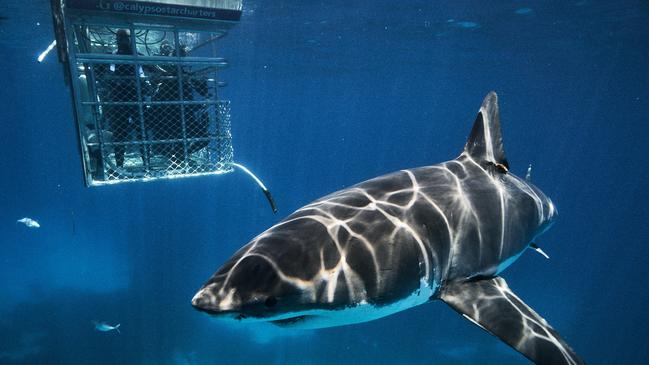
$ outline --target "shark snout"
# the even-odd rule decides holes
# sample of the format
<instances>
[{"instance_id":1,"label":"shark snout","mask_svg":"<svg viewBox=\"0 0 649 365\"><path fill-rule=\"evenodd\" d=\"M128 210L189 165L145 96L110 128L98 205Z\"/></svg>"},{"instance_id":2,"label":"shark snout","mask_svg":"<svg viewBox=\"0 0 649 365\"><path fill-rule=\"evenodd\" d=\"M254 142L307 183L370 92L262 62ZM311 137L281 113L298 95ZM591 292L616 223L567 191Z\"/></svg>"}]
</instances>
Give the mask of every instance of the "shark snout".
<instances>
[{"instance_id":1,"label":"shark snout","mask_svg":"<svg viewBox=\"0 0 649 365\"><path fill-rule=\"evenodd\" d=\"M213 303L210 297L211 296L206 295L205 291L201 288L193 297L191 302L193 307L201 311L209 310L214 307Z\"/></svg>"},{"instance_id":2,"label":"shark snout","mask_svg":"<svg viewBox=\"0 0 649 365\"><path fill-rule=\"evenodd\" d=\"M232 313L238 310L240 301L237 296L234 289L226 290L217 287L213 284L209 284L200 289L193 297L191 303L194 308L200 311L213 315Z\"/></svg>"}]
</instances>

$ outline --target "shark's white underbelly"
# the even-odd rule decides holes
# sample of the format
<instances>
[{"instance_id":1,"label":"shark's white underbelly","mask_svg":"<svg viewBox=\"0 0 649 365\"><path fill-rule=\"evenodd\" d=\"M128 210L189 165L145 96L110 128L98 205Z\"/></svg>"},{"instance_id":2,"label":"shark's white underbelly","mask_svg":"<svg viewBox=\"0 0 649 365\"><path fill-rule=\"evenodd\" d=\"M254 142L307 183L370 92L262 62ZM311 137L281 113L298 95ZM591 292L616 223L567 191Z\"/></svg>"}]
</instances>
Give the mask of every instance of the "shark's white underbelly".
<instances>
[{"instance_id":1,"label":"shark's white underbelly","mask_svg":"<svg viewBox=\"0 0 649 365\"><path fill-rule=\"evenodd\" d=\"M432 287L423 278L420 282L420 287L410 295L398 301L386 305L378 306L364 301L356 305L334 310L316 309L294 312L284 313L275 317L260 319L244 319L243 322L271 322L283 327L297 328L302 329L314 329L340 326L366 322L381 318L428 302L438 288L436 284Z\"/></svg>"}]
</instances>

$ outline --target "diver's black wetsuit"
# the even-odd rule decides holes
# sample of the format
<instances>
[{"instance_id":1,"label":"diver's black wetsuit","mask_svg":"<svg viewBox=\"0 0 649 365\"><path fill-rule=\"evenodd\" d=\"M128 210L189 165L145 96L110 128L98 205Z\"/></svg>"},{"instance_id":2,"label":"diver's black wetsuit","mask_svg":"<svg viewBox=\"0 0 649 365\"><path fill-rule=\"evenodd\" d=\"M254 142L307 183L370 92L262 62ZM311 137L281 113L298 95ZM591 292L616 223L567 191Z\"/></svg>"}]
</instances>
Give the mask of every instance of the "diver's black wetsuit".
<instances>
[{"instance_id":1,"label":"diver's black wetsuit","mask_svg":"<svg viewBox=\"0 0 649 365\"><path fill-rule=\"evenodd\" d=\"M208 132L209 120L205 105L198 105L194 104L186 107L187 131L187 138L205 138L209 136ZM185 100L193 100L194 98L191 92L195 92L199 98L207 98L209 95L209 90L205 77L201 76L201 79L192 78L188 78L186 82L187 86L187 91L184 90ZM188 147L188 152L191 153L199 150L207 146L210 141L201 141L197 142L192 142Z\"/></svg>"},{"instance_id":2,"label":"diver's black wetsuit","mask_svg":"<svg viewBox=\"0 0 649 365\"><path fill-rule=\"evenodd\" d=\"M208 137L208 119L202 105L184 105L185 127L185 132L183 136L181 107L178 103L159 106L150 116L152 123L156 125L156 134L164 138L176 139L204 137ZM155 101L181 101L179 82L179 74L177 66L172 66L167 69L161 70L160 75L162 80L156 93L153 97ZM193 95L194 91L205 97L208 93L206 81L192 79L191 74L181 67L182 77L182 100L189 101L194 99ZM163 153L174 163L182 163L185 157L184 152L184 142L171 143ZM191 153L206 146L208 142L187 143L187 154ZM161 50L160 55L175 56L176 50L164 52ZM186 56L186 52L182 46L180 50L180 57Z\"/></svg>"},{"instance_id":3,"label":"diver's black wetsuit","mask_svg":"<svg viewBox=\"0 0 649 365\"><path fill-rule=\"evenodd\" d=\"M130 134L134 131L136 135L136 139L141 140L141 132L138 105L104 105L104 111L105 115L110 124L113 135L113 142L119 143L129 141ZM108 102L133 102L137 101L137 91L135 65L127 64L116 64L111 66L110 70L112 74L108 80L107 85ZM123 55L132 55L133 51L131 45L130 36L125 31L119 30L116 36L118 47L116 54ZM124 156L126 148L122 143L114 146L116 166L121 167L124 165ZM144 160L144 152L141 146L140 151Z\"/></svg>"}]
</instances>

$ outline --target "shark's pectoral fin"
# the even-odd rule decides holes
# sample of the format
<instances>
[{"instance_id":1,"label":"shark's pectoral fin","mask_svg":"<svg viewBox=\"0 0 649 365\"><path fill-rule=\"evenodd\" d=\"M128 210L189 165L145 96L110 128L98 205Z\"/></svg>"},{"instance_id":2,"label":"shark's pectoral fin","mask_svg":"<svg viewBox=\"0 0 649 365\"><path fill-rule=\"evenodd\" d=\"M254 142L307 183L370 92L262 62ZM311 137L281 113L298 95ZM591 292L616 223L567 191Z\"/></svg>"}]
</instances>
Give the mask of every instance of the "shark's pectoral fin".
<instances>
[{"instance_id":1,"label":"shark's pectoral fin","mask_svg":"<svg viewBox=\"0 0 649 365\"><path fill-rule=\"evenodd\" d=\"M495 278L449 284L442 293L441 299L452 307L456 311L509 345L537 364L549 365L566 364L585 364L551 326L512 292L503 278Z\"/></svg>"}]
</instances>

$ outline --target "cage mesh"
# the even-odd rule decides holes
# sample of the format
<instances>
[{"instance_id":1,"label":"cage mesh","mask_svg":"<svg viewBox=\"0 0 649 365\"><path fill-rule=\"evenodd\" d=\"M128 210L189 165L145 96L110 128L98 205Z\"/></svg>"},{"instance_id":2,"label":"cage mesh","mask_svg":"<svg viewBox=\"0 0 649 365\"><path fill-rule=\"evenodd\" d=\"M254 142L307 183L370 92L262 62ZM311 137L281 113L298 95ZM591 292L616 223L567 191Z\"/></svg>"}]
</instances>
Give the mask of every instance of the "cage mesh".
<instances>
[{"instance_id":1,"label":"cage mesh","mask_svg":"<svg viewBox=\"0 0 649 365\"><path fill-rule=\"evenodd\" d=\"M230 103L218 99L217 66L206 62L193 63L184 59L190 47L178 42L182 38L172 32L139 30L131 44L138 50L138 54L126 54L131 57L112 57L124 54L119 46L115 46L118 29L105 28L77 27L78 41L79 53L93 53L98 57L77 62L80 102L79 119L84 136L86 166L94 183L111 182L212 173L224 173L232 170L233 152L230 128ZM160 62L160 55L169 57Z\"/></svg>"}]
</instances>

